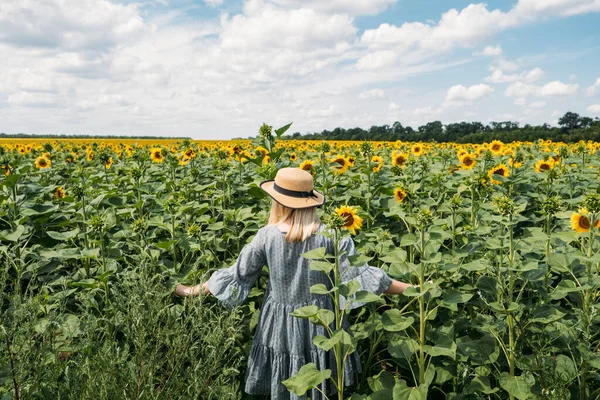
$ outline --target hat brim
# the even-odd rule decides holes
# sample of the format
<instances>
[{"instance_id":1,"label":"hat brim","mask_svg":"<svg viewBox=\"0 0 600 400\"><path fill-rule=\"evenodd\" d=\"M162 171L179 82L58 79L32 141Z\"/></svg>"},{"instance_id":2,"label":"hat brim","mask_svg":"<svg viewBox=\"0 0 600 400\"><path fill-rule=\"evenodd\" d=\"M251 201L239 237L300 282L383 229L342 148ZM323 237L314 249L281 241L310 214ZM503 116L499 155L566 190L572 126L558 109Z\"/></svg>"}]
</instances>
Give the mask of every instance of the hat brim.
<instances>
[{"instance_id":1,"label":"hat brim","mask_svg":"<svg viewBox=\"0 0 600 400\"><path fill-rule=\"evenodd\" d=\"M302 209L321 206L325 203L325 198L322 194L315 190L312 191L316 197L309 197L305 198L301 197L293 197L282 194L278 192L274 189L274 180L260 182L259 187L267 193L273 200L286 207L293 209Z\"/></svg>"}]
</instances>

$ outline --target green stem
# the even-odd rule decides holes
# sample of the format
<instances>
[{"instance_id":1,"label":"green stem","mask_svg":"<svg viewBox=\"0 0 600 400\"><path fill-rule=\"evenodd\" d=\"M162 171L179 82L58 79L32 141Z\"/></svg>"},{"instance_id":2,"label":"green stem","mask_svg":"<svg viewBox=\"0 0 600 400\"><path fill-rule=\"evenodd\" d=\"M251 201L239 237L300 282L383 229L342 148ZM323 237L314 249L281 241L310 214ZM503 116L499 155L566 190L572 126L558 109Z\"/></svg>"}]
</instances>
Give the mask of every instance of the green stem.
<instances>
[{"instance_id":1,"label":"green stem","mask_svg":"<svg viewBox=\"0 0 600 400\"><path fill-rule=\"evenodd\" d=\"M419 384L425 384L425 374L426 370L425 366L426 362L426 355L424 350L425 342L426 321L425 312L426 314L424 296L419 296L419 313L420 317L419 338ZM425 229L423 226L420 231L420 239L421 249L419 275L419 290L423 290L423 286L425 282L425 265L423 262L425 258Z\"/></svg>"}]
</instances>

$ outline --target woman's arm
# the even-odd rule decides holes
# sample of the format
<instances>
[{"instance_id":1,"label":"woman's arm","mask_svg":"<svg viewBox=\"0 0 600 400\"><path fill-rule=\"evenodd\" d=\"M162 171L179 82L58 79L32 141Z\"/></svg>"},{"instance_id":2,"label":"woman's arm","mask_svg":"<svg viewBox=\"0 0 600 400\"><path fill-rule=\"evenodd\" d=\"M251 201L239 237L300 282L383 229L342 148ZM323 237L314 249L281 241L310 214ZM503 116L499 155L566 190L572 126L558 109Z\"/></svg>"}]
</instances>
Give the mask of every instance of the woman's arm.
<instances>
[{"instance_id":1,"label":"woman's arm","mask_svg":"<svg viewBox=\"0 0 600 400\"><path fill-rule=\"evenodd\" d=\"M402 295L405 289L413 285L395 280L392 280L392 282L388 288L384 293L389 294L391 294Z\"/></svg>"},{"instance_id":2,"label":"woman's arm","mask_svg":"<svg viewBox=\"0 0 600 400\"><path fill-rule=\"evenodd\" d=\"M402 295L405 289L412 286L416 288L420 286L421 285L413 285L395 280L392 280L392 282L388 288L384 293L389 294L393 294ZM428 283L433 283L433 281L429 279Z\"/></svg>"},{"instance_id":3,"label":"woman's arm","mask_svg":"<svg viewBox=\"0 0 600 400\"><path fill-rule=\"evenodd\" d=\"M193 296L198 296L201 292L204 296L210 293L206 282L198 285L192 286L187 286L180 284L177 285L174 292L176 295L184 297Z\"/></svg>"}]
</instances>

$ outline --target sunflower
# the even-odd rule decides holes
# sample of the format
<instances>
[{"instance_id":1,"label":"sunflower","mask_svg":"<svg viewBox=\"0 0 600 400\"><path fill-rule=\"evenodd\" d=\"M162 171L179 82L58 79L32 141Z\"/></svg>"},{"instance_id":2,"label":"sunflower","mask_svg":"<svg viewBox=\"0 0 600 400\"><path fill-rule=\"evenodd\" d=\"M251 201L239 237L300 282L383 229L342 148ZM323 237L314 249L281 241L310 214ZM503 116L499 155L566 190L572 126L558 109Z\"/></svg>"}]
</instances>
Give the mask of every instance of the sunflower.
<instances>
[{"instance_id":1,"label":"sunflower","mask_svg":"<svg viewBox=\"0 0 600 400\"><path fill-rule=\"evenodd\" d=\"M476 156L475 154L471 154L465 153L459 159L462 169L466 169L469 170L473 168L476 164Z\"/></svg>"},{"instance_id":2,"label":"sunflower","mask_svg":"<svg viewBox=\"0 0 600 400\"><path fill-rule=\"evenodd\" d=\"M356 158L353 156L348 156L346 160L347 160L349 167L355 166L354 165L356 161Z\"/></svg>"},{"instance_id":3,"label":"sunflower","mask_svg":"<svg viewBox=\"0 0 600 400\"><path fill-rule=\"evenodd\" d=\"M310 160L305 160L300 164L299 168L305 171L312 173L314 173L314 161Z\"/></svg>"},{"instance_id":4,"label":"sunflower","mask_svg":"<svg viewBox=\"0 0 600 400\"><path fill-rule=\"evenodd\" d=\"M150 156L153 162L157 163L161 163L164 161L164 157L162 153L162 149L159 147L155 147L150 149Z\"/></svg>"},{"instance_id":5,"label":"sunflower","mask_svg":"<svg viewBox=\"0 0 600 400\"><path fill-rule=\"evenodd\" d=\"M262 163L265 164L269 164L271 160L270 156L269 155L265 155L262 160Z\"/></svg>"},{"instance_id":6,"label":"sunflower","mask_svg":"<svg viewBox=\"0 0 600 400\"><path fill-rule=\"evenodd\" d=\"M92 161L95 154L93 151L88 151L87 154L87 161L90 162Z\"/></svg>"},{"instance_id":7,"label":"sunflower","mask_svg":"<svg viewBox=\"0 0 600 400\"><path fill-rule=\"evenodd\" d=\"M76 157L74 153L70 153L72 154L68 154L65 158L65 161L68 163L73 163L76 159Z\"/></svg>"},{"instance_id":8,"label":"sunflower","mask_svg":"<svg viewBox=\"0 0 600 400\"><path fill-rule=\"evenodd\" d=\"M268 150L261 146L258 146L255 150L255 154L257 155L261 154L260 155L264 157L265 156L268 154Z\"/></svg>"},{"instance_id":9,"label":"sunflower","mask_svg":"<svg viewBox=\"0 0 600 400\"><path fill-rule=\"evenodd\" d=\"M373 168L373 172L379 172L381 169L383 165L383 158L380 156L375 155L371 157L371 162L376 164Z\"/></svg>"},{"instance_id":10,"label":"sunflower","mask_svg":"<svg viewBox=\"0 0 600 400\"><path fill-rule=\"evenodd\" d=\"M498 165L492 168L488 171L488 175L490 179L490 183L495 184L500 184L503 183L494 179L495 176L501 176L505 178L507 178L510 174L510 172L507 166L503 164Z\"/></svg>"},{"instance_id":11,"label":"sunflower","mask_svg":"<svg viewBox=\"0 0 600 400\"><path fill-rule=\"evenodd\" d=\"M394 151L392 154L392 165L395 166L403 166L406 162L408 159L408 154Z\"/></svg>"},{"instance_id":12,"label":"sunflower","mask_svg":"<svg viewBox=\"0 0 600 400\"><path fill-rule=\"evenodd\" d=\"M290 161L294 162L297 160L297 156L296 153L291 153L289 158L290 160Z\"/></svg>"},{"instance_id":13,"label":"sunflower","mask_svg":"<svg viewBox=\"0 0 600 400\"><path fill-rule=\"evenodd\" d=\"M104 163L104 165L106 169L110 169L113 163L113 161L112 157L108 157L108 158Z\"/></svg>"},{"instance_id":14,"label":"sunflower","mask_svg":"<svg viewBox=\"0 0 600 400\"><path fill-rule=\"evenodd\" d=\"M184 153L180 156L179 160L179 164L180 166L184 166L190 162L191 158L186 156L186 153Z\"/></svg>"},{"instance_id":15,"label":"sunflower","mask_svg":"<svg viewBox=\"0 0 600 400\"><path fill-rule=\"evenodd\" d=\"M548 160L540 160L536 163L535 168L536 172L540 173L548 171L554 168L555 164L554 160L551 158L546 159Z\"/></svg>"},{"instance_id":16,"label":"sunflower","mask_svg":"<svg viewBox=\"0 0 600 400\"><path fill-rule=\"evenodd\" d=\"M489 144L488 148L493 154L497 156L502 154L504 149L504 143L498 140L494 140Z\"/></svg>"},{"instance_id":17,"label":"sunflower","mask_svg":"<svg viewBox=\"0 0 600 400\"><path fill-rule=\"evenodd\" d=\"M196 154L194 150L192 148L188 148L184 153L184 156L189 159L194 158ZM233 150L235 154L239 153L239 146L235 145ZM238 151L236 151L236 148L238 148Z\"/></svg>"},{"instance_id":18,"label":"sunflower","mask_svg":"<svg viewBox=\"0 0 600 400\"><path fill-rule=\"evenodd\" d=\"M354 207L348 206L341 206L335 209L336 213L345 220L345 224L341 227L347 229L353 234L356 235L356 230L361 228L362 224L362 217L358 216L357 211Z\"/></svg>"},{"instance_id":19,"label":"sunflower","mask_svg":"<svg viewBox=\"0 0 600 400\"><path fill-rule=\"evenodd\" d=\"M348 161L344 156L340 155L337 155L329 161L332 163L336 163L337 165L331 168L336 174L341 174L345 172L349 167L349 165Z\"/></svg>"},{"instance_id":20,"label":"sunflower","mask_svg":"<svg viewBox=\"0 0 600 400\"><path fill-rule=\"evenodd\" d=\"M514 158L510 158L509 161L509 165L514 168L520 168L522 167L523 163L519 161L515 161L515 159Z\"/></svg>"},{"instance_id":21,"label":"sunflower","mask_svg":"<svg viewBox=\"0 0 600 400\"><path fill-rule=\"evenodd\" d=\"M10 175L10 174L12 167L8 164L4 164L0 166L0 172L4 174L6 176Z\"/></svg>"},{"instance_id":22,"label":"sunflower","mask_svg":"<svg viewBox=\"0 0 600 400\"><path fill-rule=\"evenodd\" d=\"M35 161L35 167L39 169L47 168L51 166L51 161L47 158L43 156L39 156Z\"/></svg>"},{"instance_id":23,"label":"sunflower","mask_svg":"<svg viewBox=\"0 0 600 400\"><path fill-rule=\"evenodd\" d=\"M424 149L422 145L420 144L414 144L411 149L412 154L415 156L419 156L423 154L424 153Z\"/></svg>"},{"instance_id":24,"label":"sunflower","mask_svg":"<svg viewBox=\"0 0 600 400\"><path fill-rule=\"evenodd\" d=\"M65 192L62 186L61 186L57 188L54 193L54 198L59 199L61 199L65 197Z\"/></svg>"},{"instance_id":25,"label":"sunflower","mask_svg":"<svg viewBox=\"0 0 600 400\"><path fill-rule=\"evenodd\" d=\"M584 208L580 208L578 213L573 213L570 220L571 222L571 228L577 232L582 233L590 231L590 220L588 216L588 211ZM594 221L594 228L600 227L600 220Z\"/></svg>"},{"instance_id":26,"label":"sunflower","mask_svg":"<svg viewBox=\"0 0 600 400\"><path fill-rule=\"evenodd\" d=\"M18 150L18 152L22 155L26 154L27 152L25 148L23 147L19 147Z\"/></svg>"},{"instance_id":27,"label":"sunflower","mask_svg":"<svg viewBox=\"0 0 600 400\"><path fill-rule=\"evenodd\" d=\"M407 195L406 191L404 189L400 188L395 188L394 191L394 196L399 203L401 203L406 199Z\"/></svg>"}]
</instances>

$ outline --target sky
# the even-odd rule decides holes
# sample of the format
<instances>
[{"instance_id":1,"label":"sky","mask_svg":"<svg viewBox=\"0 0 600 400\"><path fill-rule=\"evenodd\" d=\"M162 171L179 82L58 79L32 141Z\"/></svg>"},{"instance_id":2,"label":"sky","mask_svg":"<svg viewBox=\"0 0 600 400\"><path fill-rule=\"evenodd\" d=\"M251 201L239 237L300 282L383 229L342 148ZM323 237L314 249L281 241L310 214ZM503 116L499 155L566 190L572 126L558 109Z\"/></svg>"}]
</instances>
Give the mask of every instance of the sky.
<instances>
[{"instance_id":1,"label":"sky","mask_svg":"<svg viewBox=\"0 0 600 400\"><path fill-rule=\"evenodd\" d=\"M200 140L255 136L262 122L277 127L293 122L289 132L319 132L324 129L368 127L399 122L414 128L436 119L446 123L465 121L517 121L523 124L555 124L567 110L591 117L600 117L600 0L491 0L484 4L458 0L100 0L0 0L0 133L184 136Z\"/></svg>"}]
</instances>

